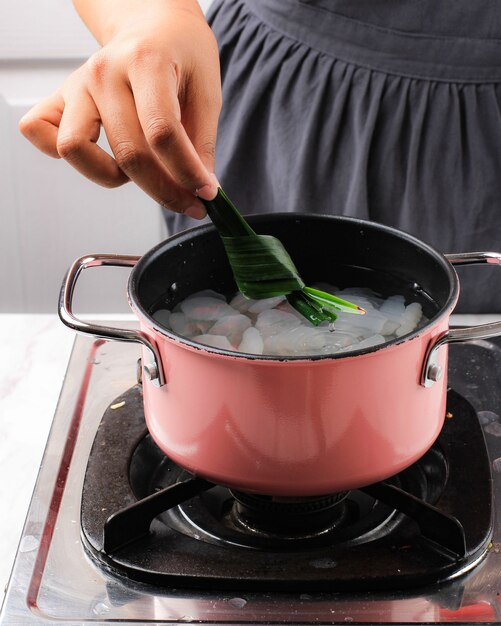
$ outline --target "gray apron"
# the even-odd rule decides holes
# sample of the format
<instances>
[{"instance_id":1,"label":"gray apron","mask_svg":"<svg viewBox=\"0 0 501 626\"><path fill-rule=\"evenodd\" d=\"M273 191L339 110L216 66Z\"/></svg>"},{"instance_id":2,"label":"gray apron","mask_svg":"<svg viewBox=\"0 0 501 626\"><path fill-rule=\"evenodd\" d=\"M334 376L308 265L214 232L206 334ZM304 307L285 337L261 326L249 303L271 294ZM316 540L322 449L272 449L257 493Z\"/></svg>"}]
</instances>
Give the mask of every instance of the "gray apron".
<instances>
[{"instance_id":1,"label":"gray apron","mask_svg":"<svg viewBox=\"0 0 501 626\"><path fill-rule=\"evenodd\" d=\"M223 104L218 133L216 174L243 214L271 211L302 212L354 216L394 226L411 233L445 253L486 250L501 251L501 2L492 0L215 0L207 17L219 42L223 88ZM457 270L462 284L458 312L501 312L501 268L482 266ZM167 212L166 217L170 233L200 224L200 222Z\"/></svg>"}]
</instances>

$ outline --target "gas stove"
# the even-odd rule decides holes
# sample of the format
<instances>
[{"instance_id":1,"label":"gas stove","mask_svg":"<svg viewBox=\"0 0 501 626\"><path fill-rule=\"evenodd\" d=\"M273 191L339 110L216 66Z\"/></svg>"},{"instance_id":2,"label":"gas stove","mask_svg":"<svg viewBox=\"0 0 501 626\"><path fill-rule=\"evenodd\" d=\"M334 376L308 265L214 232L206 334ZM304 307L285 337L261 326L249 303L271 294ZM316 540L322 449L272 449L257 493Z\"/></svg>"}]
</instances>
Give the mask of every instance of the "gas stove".
<instances>
[{"instance_id":1,"label":"gas stove","mask_svg":"<svg viewBox=\"0 0 501 626\"><path fill-rule=\"evenodd\" d=\"M273 498L229 490L184 472L160 452L145 430L140 386L134 378L140 350L131 344L105 342L79 336L76 340L0 618L0 624L104 625L111 623L299 624L501 622L501 340L450 345L448 406L444 427L435 445L412 467L382 483L347 493L305 499Z\"/></svg>"}]
</instances>

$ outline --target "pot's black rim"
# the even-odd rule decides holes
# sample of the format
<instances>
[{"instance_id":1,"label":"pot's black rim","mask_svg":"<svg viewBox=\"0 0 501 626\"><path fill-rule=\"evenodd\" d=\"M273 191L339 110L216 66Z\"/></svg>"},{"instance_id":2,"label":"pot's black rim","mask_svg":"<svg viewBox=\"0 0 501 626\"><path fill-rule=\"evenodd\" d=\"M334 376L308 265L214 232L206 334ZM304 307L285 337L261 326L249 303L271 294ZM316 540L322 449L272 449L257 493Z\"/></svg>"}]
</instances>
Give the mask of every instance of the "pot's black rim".
<instances>
[{"instance_id":1,"label":"pot's black rim","mask_svg":"<svg viewBox=\"0 0 501 626\"><path fill-rule=\"evenodd\" d=\"M152 258L162 249L192 241L194 234L200 235L216 229L212 224L203 224L178 233L159 243L142 256L130 274L127 288L129 304L135 313L150 327L167 339L204 353L237 359L277 362L306 362L345 359L363 356L400 345L423 335L427 330L436 325L451 314L459 296L459 280L453 266L440 251L407 232L375 222L358 218L316 214L280 212L282 213L263 213L245 216L249 222L258 224L271 218L279 220L328 220L344 223L349 222L360 227L382 232L402 238L431 256L440 263L449 280L451 287L446 303L426 324L407 335L379 345L339 354L325 355L279 357L270 355L260 355L231 351L202 344L176 334L159 325L156 321L142 305L137 296L138 279Z\"/></svg>"}]
</instances>

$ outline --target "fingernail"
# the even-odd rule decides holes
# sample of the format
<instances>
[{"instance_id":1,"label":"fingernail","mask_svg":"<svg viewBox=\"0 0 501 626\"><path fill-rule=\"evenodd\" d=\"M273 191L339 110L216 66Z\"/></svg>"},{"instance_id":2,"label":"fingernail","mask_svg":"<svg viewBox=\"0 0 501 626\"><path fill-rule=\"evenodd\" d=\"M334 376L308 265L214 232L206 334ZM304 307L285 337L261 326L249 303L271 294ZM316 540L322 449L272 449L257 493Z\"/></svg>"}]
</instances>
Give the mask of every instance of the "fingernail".
<instances>
[{"instance_id":1,"label":"fingernail","mask_svg":"<svg viewBox=\"0 0 501 626\"><path fill-rule=\"evenodd\" d=\"M210 177L212 182L196 190L196 195L206 200L210 200L214 199L217 194L217 189L220 185L215 175L216 174L211 174Z\"/></svg>"},{"instance_id":2,"label":"fingernail","mask_svg":"<svg viewBox=\"0 0 501 626\"><path fill-rule=\"evenodd\" d=\"M184 212L185 215L192 218L197 219L199 220L204 218L206 215L206 211L204 207L198 204L194 204L189 207Z\"/></svg>"}]
</instances>

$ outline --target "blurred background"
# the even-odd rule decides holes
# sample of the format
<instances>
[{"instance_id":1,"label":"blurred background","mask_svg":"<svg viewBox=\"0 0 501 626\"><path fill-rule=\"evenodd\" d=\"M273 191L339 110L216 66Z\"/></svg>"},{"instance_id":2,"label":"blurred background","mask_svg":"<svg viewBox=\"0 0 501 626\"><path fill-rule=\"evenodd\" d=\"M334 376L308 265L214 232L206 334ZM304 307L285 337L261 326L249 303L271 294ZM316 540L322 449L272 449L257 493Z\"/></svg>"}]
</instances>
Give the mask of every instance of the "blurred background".
<instances>
[{"instance_id":1,"label":"blurred background","mask_svg":"<svg viewBox=\"0 0 501 626\"><path fill-rule=\"evenodd\" d=\"M18 121L33 105L56 90L72 70L81 65L99 46L81 22L70 0L3 0L0 4L0 216L0 313L56 313L58 293L65 271L74 259L88 253L105 252L141 255L167 236L159 208L152 200L132 184L113 190L100 188L78 174L64 161L51 159L37 151L18 131ZM129 271L115 268L103 268L83 274L75 301L77 310L83 312L129 313L125 298L125 285ZM212 0L199 0L206 11Z\"/></svg>"}]
</instances>

